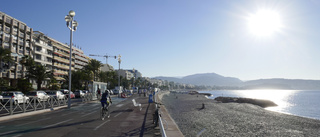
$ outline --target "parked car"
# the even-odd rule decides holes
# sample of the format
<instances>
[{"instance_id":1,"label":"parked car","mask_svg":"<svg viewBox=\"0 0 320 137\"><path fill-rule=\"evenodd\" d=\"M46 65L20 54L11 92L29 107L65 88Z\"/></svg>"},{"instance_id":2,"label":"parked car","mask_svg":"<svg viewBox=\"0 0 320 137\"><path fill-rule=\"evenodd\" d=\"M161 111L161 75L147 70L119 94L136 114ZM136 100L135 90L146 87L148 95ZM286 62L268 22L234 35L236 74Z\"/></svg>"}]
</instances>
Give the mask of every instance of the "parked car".
<instances>
[{"instance_id":1,"label":"parked car","mask_svg":"<svg viewBox=\"0 0 320 137\"><path fill-rule=\"evenodd\" d=\"M70 93L69 92L69 90L67 89L60 89L60 91L64 94Z\"/></svg>"},{"instance_id":2,"label":"parked car","mask_svg":"<svg viewBox=\"0 0 320 137\"><path fill-rule=\"evenodd\" d=\"M123 93L123 91L122 90L114 89L113 90L113 94L115 94L115 95Z\"/></svg>"},{"instance_id":3,"label":"parked car","mask_svg":"<svg viewBox=\"0 0 320 137\"><path fill-rule=\"evenodd\" d=\"M81 90L77 90L74 92L75 96L75 97L80 98L80 97L84 97L85 93L86 92Z\"/></svg>"},{"instance_id":4,"label":"parked car","mask_svg":"<svg viewBox=\"0 0 320 137\"><path fill-rule=\"evenodd\" d=\"M69 96L69 90L65 89L60 89L60 90L66 97L67 99ZM75 98L75 96L71 90L71 94L70 98Z\"/></svg>"},{"instance_id":5,"label":"parked car","mask_svg":"<svg viewBox=\"0 0 320 137\"><path fill-rule=\"evenodd\" d=\"M75 94L71 91L70 93L70 97L71 99L75 98Z\"/></svg>"},{"instance_id":6,"label":"parked car","mask_svg":"<svg viewBox=\"0 0 320 137\"><path fill-rule=\"evenodd\" d=\"M50 97L46 92L42 91L30 91L32 92L28 92L26 95L29 97L35 97L33 98L37 97L40 101L47 101Z\"/></svg>"},{"instance_id":7,"label":"parked car","mask_svg":"<svg viewBox=\"0 0 320 137\"><path fill-rule=\"evenodd\" d=\"M25 96L21 91L11 91L7 92L3 92L2 95L2 102L3 104L9 102L11 98L12 99L13 97L14 102L12 102L16 105L22 103L29 103L30 100L29 97Z\"/></svg>"},{"instance_id":8,"label":"parked car","mask_svg":"<svg viewBox=\"0 0 320 137\"><path fill-rule=\"evenodd\" d=\"M64 99L66 96L60 91L46 91L46 92L48 95L57 99L60 100Z\"/></svg>"},{"instance_id":9,"label":"parked car","mask_svg":"<svg viewBox=\"0 0 320 137\"><path fill-rule=\"evenodd\" d=\"M0 95L0 103L3 102L3 97L4 96Z\"/></svg>"}]
</instances>

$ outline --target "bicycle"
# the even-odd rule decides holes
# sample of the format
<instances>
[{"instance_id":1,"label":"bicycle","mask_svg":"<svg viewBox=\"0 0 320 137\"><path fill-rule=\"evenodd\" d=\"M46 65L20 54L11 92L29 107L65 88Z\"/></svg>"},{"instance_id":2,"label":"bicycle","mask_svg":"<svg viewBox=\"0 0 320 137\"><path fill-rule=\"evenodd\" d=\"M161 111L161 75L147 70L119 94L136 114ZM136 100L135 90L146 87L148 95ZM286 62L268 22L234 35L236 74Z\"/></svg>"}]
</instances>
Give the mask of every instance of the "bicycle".
<instances>
[{"instance_id":1,"label":"bicycle","mask_svg":"<svg viewBox=\"0 0 320 137\"><path fill-rule=\"evenodd\" d=\"M110 118L110 114L109 107L110 106L104 105L104 107L101 106L100 112L100 116L101 120L104 120L107 115L107 118Z\"/></svg>"}]
</instances>

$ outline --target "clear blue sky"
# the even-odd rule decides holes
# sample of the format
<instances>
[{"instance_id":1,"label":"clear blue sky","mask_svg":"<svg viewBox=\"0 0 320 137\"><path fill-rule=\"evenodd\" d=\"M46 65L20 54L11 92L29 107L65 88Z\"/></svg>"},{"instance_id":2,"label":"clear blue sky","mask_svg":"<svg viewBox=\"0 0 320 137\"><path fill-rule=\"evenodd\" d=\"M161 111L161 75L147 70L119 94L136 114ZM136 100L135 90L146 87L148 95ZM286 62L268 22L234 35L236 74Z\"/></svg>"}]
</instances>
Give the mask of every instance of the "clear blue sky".
<instances>
[{"instance_id":1,"label":"clear blue sky","mask_svg":"<svg viewBox=\"0 0 320 137\"><path fill-rule=\"evenodd\" d=\"M145 77L164 76L184 76L197 73L209 73L213 72L225 76L236 77L242 80L248 80L264 78L320 79L320 1L314 0L284 0L280 1L264 0L157 0L76 0L69 1L65 0L53 0L49 1L43 0L2 0L0 10L17 19L24 22L35 30L40 31L55 39L64 43L69 43L69 31L64 20L70 9L76 12L75 18L79 24L78 29L74 34L74 43L82 48L86 55L92 54L105 55L116 55L121 54L122 58L121 69L138 69ZM268 35L258 35L250 31L249 18L262 10L275 11L281 20L281 28ZM108 63L118 68L117 60L109 58ZM105 63L105 58L93 57Z\"/></svg>"}]
</instances>

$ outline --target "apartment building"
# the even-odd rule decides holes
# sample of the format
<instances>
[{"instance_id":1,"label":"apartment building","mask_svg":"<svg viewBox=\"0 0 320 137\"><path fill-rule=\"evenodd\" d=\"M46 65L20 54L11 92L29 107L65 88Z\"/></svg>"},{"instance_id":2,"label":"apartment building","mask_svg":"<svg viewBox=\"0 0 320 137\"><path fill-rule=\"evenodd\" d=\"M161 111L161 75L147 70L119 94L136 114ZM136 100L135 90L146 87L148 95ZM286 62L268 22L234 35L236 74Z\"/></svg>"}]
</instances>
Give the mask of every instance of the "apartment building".
<instances>
[{"instance_id":1,"label":"apartment building","mask_svg":"<svg viewBox=\"0 0 320 137\"><path fill-rule=\"evenodd\" d=\"M69 55L70 49L70 47L66 44L60 42L54 39L47 36L43 33L39 31L34 31L33 34L34 55L34 59L36 63L44 65L49 70L53 70L54 76L57 80L61 82L65 80L64 76L69 74L70 54ZM84 54L82 50L76 47L72 47L72 66L71 70L77 70L81 69L86 65L87 65L89 61L89 57L85 55ZM46 82L45 83L44 81L43 86L45 86Z\"/></svg>"},{"instance_id":2,"label":"apartment building","mask_svg":"<svg viewBox=\"0 0 320 137\"><path fill-rule=\"evenodd\" d=\"M87 65L90 59L89 57L85 55L83 51L82 52L81 48L73 47L72 52L73 53L75 58L74 57L75 63L75 69L77 70L81 69L86 65Z\"/></svg>"},{"instance_id":3,"label":"apartment building","mask_svg":"<svg viewBox=\"0 0 320 137\"><path fill-rule=\"evenodd\" d=\"M114 71L114 70L113 66L112 66L108 64L103 64L103 66L99 68L101 69L99 70L106 72L110 71Z\"/></svg>"},{"instance_id":4,"label":"apartment building","mask_svg":"<svg viewBox=\"0 0 320 137\"><path fill-rule=\"evenodd\" d=\"M129 80L134 77L137 79L137 78L141 78L142 76L142 74L137 70L136 69L134 73L133 70L127 70L119 69L121 70L116 70L116 73L125 78L128 80Z\"/></svg>"},{"instance_id":5,"label":"apartment building","mask_svg":"<svg viewBox=\"0 0 320 137\"><path fill-rule=\"evenodd\" d=\"M2 12L0 12L0 46L6 49L10 49L12 53L11 54L11 55L15 61L15 63L10 63L4 62L0 65L5 66L3 70L1 70L0 77L4 78L8 80L10 85L15 85L17 81L18 78L21 78L25 76L25 68L18 62L26 55L33 57L33 49L32 42L33 30L24 23Z\"/></svg>"},{"instance_id":6,"label":"apartment building","mask_svg":"<svg viewBox=\"0 0 320 137\"><path fill-rule=\"evenodd\" d=\"M53 68L53 48L51 38L48 37L41 32L37 31L34 31L33 34L33 39L34 55L34 59L36 63L46 66L46 67L48 70L52 70Z\"/></svg>"}]
</instances>

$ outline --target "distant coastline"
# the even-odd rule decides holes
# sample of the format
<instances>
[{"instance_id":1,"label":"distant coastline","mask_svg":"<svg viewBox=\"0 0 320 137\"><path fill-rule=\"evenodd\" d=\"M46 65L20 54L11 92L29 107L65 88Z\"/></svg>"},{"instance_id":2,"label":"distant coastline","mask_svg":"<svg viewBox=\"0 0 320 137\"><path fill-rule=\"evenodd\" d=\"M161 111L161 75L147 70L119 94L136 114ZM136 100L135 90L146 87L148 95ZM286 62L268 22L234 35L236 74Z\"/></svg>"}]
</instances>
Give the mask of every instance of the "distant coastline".
<instances>
[{"instance_id":1,"label":"distant coastline","mask_svg":"<svg viewBox=\"0 0 320 137\"><path fill-rule=\"evenodd\" d=\"M204 88L215 90L229 90L236 89L234 90L256 89L277 89L300 90L320 90L320 80L295 79L274 78L268 79L261 79L245 81L238 79L240 78L231 77L227 77L214 73L205 73L201 74L196 74L178 78L176 77L153 77L156 79L170 81L174 82L178 84L191 84L197 87L193 88L196 90L206 89Z\"/></svg>"}]
</instances>

